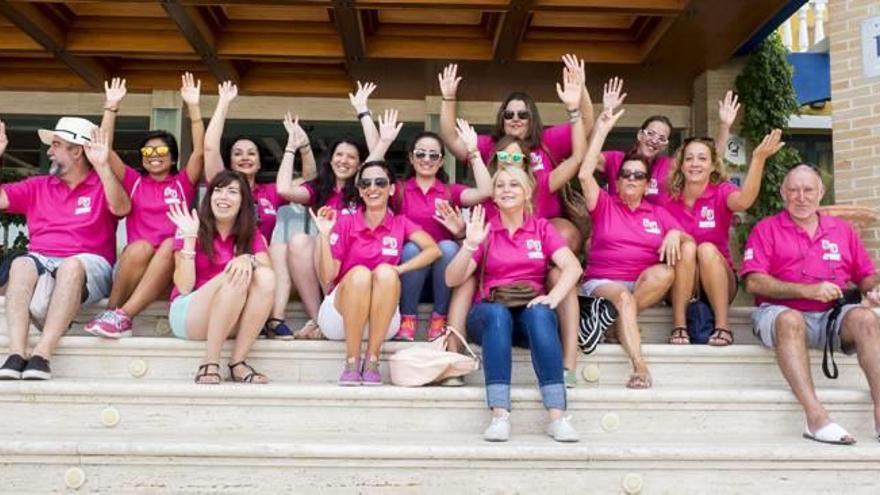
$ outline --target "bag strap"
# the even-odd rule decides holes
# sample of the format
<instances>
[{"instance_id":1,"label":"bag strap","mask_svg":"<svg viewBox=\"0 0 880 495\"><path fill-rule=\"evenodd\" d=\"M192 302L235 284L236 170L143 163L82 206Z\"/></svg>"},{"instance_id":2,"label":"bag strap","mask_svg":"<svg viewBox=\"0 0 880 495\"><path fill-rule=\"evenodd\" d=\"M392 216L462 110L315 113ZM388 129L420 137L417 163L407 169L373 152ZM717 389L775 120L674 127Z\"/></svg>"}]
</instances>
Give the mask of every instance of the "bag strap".
<instances>
[{"instance_id":1,"label":"bag strap","mask_svg":"<svg viewBox=\"0 0 880 495\"><path fill-rule=\"evenodd\" d=\"M464 337L451 325L447 325L446 329L447 331L447 337L451 333L462 343L467 351L473 359L479 361L479 357L476 354L471 348Z\"/></svg>"},{"instance_id":2,"label":"bag strap","mask_svg":"<svg viewBox=\"0 0 880 495\"><path fill-rule=\"evenodd\" d=\"M844 301L841 297L835 304L831 310L827 321L825 330L826 334L826 338L823 355L822 369L825 376L830 379L837 379L839 374L838 369L833 355L834 351L833 348L834 338L837 334L835 331L837 321L844 305Z\"/></svg>"}]
</instances>

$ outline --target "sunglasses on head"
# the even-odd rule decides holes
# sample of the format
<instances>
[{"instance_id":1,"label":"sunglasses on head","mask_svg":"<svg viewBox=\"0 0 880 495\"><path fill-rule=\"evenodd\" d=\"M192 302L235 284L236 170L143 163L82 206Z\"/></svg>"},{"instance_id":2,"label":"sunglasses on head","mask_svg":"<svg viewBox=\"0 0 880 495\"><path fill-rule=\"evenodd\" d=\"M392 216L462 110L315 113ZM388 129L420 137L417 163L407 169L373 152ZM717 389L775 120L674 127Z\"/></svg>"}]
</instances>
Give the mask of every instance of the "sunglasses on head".
<instances>
[{"instance_id":1,"label":"sunglasses on head","mask_svg":"<svg viewBox=\"0 0 880 495\"><path fill-rule=\"evenodd\" d=\"M165 145L158 146L145 146L140 149L140 151L143 157L148 157L156 155L161 156L168 155L170 151L169 147Z\"/></svg>"},{"instance_id":2,"label":"sunglasses on head","mask_svg":"<svg viewBox=\"0 0 880 495\"><path fill-rule=\"evenodd\" d=\"M378 188L385 188L389 186L390 182L388 178L384 177L380 177L376 178L362 178L358 179L356 186L360 189L367 189L374 185Z\"/></svg>"},{"instance_id":3,"label":"sunglasses on head","mask_svg":"<svg viewBox=\"0 0 880 495\"><path fill-rule=\"evenodd\" d=\"M496 154L497 160L501 162L507 162L518 163L523 161L524 157L523 153L519 152L508 153L507 151L497 151Z\"/></svg>"},{"instance_id":4,"label":"sunglasses on head","mask_svg":"<svg viewBox=\"0 0 880 495\"><path fill-rule=\"evenodd\" d=\"M512 120L515 116L521 120L527 120L530 118L531 114L529 110L520 110L516 111L510 110L506 110L502 113L504 120Z\"/></svg>"},{"instance_id":5,"label":"sunglasses on head","mask_svg":"<svg viewBox=\"0 0 880 495\"><path fill-rule=\"evenodd\" d=\"M619 174L619 179L628 179L638 181L646 180L649 175L645 172L634 170L622 169Z\"/></svg>"},{"instance_id":6,"label":"sunglasses on head","mask_svg":"<svg viewBox=\"0 0 880 495\"><path fill-rule=\"evenodd\" d=\"M441 153L434 151L429 151L418 149L413 152L413 156L418 159L422 160L427 159L431 161L438 161L441 157Z\"/></svg>"}]
</instances>

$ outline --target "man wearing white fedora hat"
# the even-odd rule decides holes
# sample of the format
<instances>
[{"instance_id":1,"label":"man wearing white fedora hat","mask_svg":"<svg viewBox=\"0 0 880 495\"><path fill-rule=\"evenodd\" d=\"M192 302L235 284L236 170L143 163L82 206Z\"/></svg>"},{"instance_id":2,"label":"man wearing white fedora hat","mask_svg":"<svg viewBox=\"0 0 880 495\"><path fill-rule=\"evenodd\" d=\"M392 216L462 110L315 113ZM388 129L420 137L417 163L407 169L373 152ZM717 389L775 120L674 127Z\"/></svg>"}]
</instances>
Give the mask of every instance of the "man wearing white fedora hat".
<instances>
[{"instance_id":1,"label":"man wearing white fedora hat","mask_svg":"<svg viewBox=\"0 0 880 495\"><path fill-rule=\"evenodd\" d=\"M50 175L33 177L17 182L0 186L0 210L25 215L29 234L29 252L7 260L0 267L0 285L6 288L6 314L9 337L9 357L0 369L0 379L51 379L49 358L82 304L93 303L107 296L110 290L112 267L115 257L115 233L117 220L129 212L130 202L121 184L109 168L107 138L96 125L85 119L74 117L62 117L53 130L38 130L41 141L49 147L47 154L51 162ZM27 358L27 336L31 318L43 330L39 341ZM7 140L4 123L0 122L0 154L4 150Z\"/></svg>"}]
</instances>

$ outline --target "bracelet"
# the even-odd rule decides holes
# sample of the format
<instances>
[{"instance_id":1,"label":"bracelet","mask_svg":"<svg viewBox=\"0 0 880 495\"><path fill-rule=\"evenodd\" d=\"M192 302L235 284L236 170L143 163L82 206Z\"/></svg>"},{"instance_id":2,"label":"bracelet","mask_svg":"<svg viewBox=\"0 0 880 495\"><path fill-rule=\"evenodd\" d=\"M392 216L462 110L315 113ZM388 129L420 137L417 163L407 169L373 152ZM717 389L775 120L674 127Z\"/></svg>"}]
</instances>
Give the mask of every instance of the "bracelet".
<instances>
[{"instance_id":1,"label":"bracelet","mask_svg":"<svg viewBox=\"0 0 880 495\"><path fill-rule=\"evenodd\" d=\"M195 250L183 250L183 249L178 252L186 259L194 259L196 254Z\"/></svg>"},{"instance_id":2,"label":"bracelet","mask_svg":"<svg viewBox=\"0 0 880 495\"><path fill-rule=\"evenodd\" d=\"M471 252L473 252L477 251L478 247L470 246L466 240L462 242L462 248L467 250Z\"/></svg>"},{"instance_id":3,"label":"bracelet","mask_svg":"<svg viewBox=\"0 0 880 495\"><path fill-rule=\"evenodd\" d=\"M572 113L579 112L580 110L580 108L568 109L567 107L566 110L569 114L574 114Z\"/></svg>"},{"instance_id":4,"label":"bracelet","mask_svg":"<svg viewBox=\"0 0 880 495\"><path fill-rule=\"evenodd\" d=\"M569 123L573 124L578 122L581 118L581 114L580 112L577 112L569 114Z\"/></svg>"},{"instance_id":5,"label":"bracelet","mask_svg":"<svg viewBox=\"0 0 880 495\"><path fill-rule=\"evenodd\" d=\"M299 152L303 151L301 150L309 149L311 148L310 143L307 143L297 148L298 153Z\"/></svg>"},{"instance_id":6,"label":"bracelet","mask_svg":"<svg viewBox=\"0 0 880 495\"><path fill-rule=\"evenodd\" d=\"M295 155L296 153L296 151L292 149L286 147L283 153L284 154L285 154L289 153Z\"/></svg>"},{"instance_id":7,"label":"bracelet","mask_svg":"<svg viewBox=\"0 0 880 495\"><path fill-rule=\"evenodd\" d=\"M199 235L195 234L186 234L181 236L184 239L197 239Z\"/></svg>"},{"instance_id":8,"label":"bracelet","mask_svg":"<svg viewBox=\"0 0 880 495\"><path fill-rule=\"evenodd\" d=\"M113 113L118 113L119 109L118 107L114 108L109 106L105 106L104 109L105 111L109 111Z\"/></svg>"},{"instance_id":9,"label":"bracelet","mask_svg":"<svg viewBox=\"0 0 880 495\"><path fill-rule=\"evenodd\" d=\"M445 101L452 102L456 101L456 98L454 97L450 98L444 97L442 97L442 101Z\"/></svg>"},{"instance_id":10,"label":"bracelet","mask_svg":"<svg viewBox=\"0 0 880 495\"><path fill-rule=\"evenodd\" d=\"M368 110L367 110L357 114L357 120L361 120L363 117L372 115L370 114L372 113Z\"/></svg>"}]
</instances>

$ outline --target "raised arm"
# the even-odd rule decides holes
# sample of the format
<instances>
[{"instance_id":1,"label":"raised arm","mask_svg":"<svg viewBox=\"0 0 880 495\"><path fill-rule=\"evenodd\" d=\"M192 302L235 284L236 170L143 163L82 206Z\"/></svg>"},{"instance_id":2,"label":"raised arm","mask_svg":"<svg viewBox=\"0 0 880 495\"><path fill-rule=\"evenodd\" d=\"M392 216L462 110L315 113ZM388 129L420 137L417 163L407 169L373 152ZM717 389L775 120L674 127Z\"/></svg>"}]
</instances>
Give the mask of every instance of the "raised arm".
<instances>
[{"instance_id":1,"label":"raised arm","mask_svg":"<svg viewBox=\"0 0 880 495\"><path fill-rule=\"evenodd\" d=\"M379 135L379 139L376 145L371 151L365 163L371 161L384 160L385 154L398 135L404 123L398 123L397 118L398 112L394 109L386 109L384 115L380 115L378 121Z\"/></svg>"},{"instance_id":2,"label":"raised arm","mask_svg":"<svg viewBox=\"0 0 880 495\"><path fill-rule=\"evenodd\" d=\"M221 145L221 139L229 106L233 100L237 97L238 91L237 86L230 81L226 81L218 86L219 97L216 108L206 131L204 147L205 159L204 163L206 179L209 182L224 169Z\"/></svg>"},{"instance_id":3,"label":"raised arm","mask_svg":"<svg viewBox=\"0 0 880 495\"><path fill-rule=\"evenodd\" d=\"M458 64L448 64L438 76L439 83L442 97L440 117L440 135L448 148L458 160L465 160L469 154L466 146L460 139L456 130L456 97L459 84L462 78L457 76Z\"/></svg>"},{"instance_id":4,"label":"raised arm","mask_svg":"<svg viewBox=\"0 0 880 495\"><path fill-rule=\"evenodd\" d=\"M843 296L842 290L836 284L829 282L822 282L815 284L804 284L785 282L765 273L754 272L746 275L745 280L745 290L751 294L773 299L807 299L825 302L835 301Z\"/></svg>"},{"instance_id":5,"label":"raised arm","mask_svg":"<svg viewBox=\"0 0 880 495\"><path fill-rule=\"evenodd\" d=\"M781 139L782 133L780 129L774 129L771 133L765 136L759 146L753 151L750 166L742 187L740 190L732 193L728 196L727 203L728 208L734 211L743 211L750 208L759 195L764 168L767 159L779 151L786 144Z\"/></svg>"},{"instance_id":6,"label":"raised arm","mask_svg":"<svg viewBox=\"0 0 880 495\"><path fill-rule=\"evenodd\" d=\"M478 249L489 233L489 226L485 220L485 211L482 205L478 204L473 207L469 220L466 224L466 237L457 253L447 267L445 274L446 283L450 288L459 286L472 276L476 269L477 265L473 258L473 253ZM484 263L486 253L484 251Z\"/></svg>"},{"instance_id":7,"label":"raised arm","mask_svg":"<svg viewBox=\"0 0 880 495\"><path fill-rule=\"evenodd\" d=\"M596 122L586 155L583 161L578 175L586 202L588 211L593 211L597 204L600 188L594 176L594 172L601 155L602 148L608 135L625 110L621 109L618 113L614 114L610 107L603 110Z\"/></svg>"},{"instance_id":8,"label":"raised arm","mask_svg":"<svg viewBox=\"0 0 880 495\"><path fill-rule=\"evenodd\" d=\"M122 78L114 77L110 82L104 81L105 93L105 100L101 125L101 130L107 135L107 146L110 151L108 162L115 176L121 181L125 174L125 164L118 155L113 150L113 143L115 131L115 122L119 109L120 103L127 93L126 86L126 80Z\"/></svg>"},{"instance_id":9,"label":"raised arm","mask_svg":"<svg viewBox=\"0 0 880 495\"><path fill-rule=\"evenodd\" d=\"M298 116L294 117L288 111L283 120L284 126L288 133L288 138L281 163L276 178L276 186L278 194L288 201L304 204L311 199L310 191L303 185L305 181L293 179L295 153L299 152L303 156L305 152L312 157L312 167L314 167L314 158L310 148L308 137L298 122ZM303 166L304 177L307 172L305 162ZM309 172L314 176L314 168Z\"/></svg>"},{"instance_id":10,"label":"raised arm","mask_svg":"<svg viewBox=\"0 0 880 495\"><path fill-rule=\"evenodd\" d=\"M190 120L191 125L192 145L192 152L185 167L186 174L192 184L198 184L201 178L204 167L204 146L205 128L199 105L200 99L201 80L195 81L191 73L187 72L181 76L182 83L180 92L183 101L186 105Z\"/></svg>"},{"instance_id":11,"label":"raised arm","mask_svg":"<svg viewBox=\"0 0 880 495\"><path fill-rule=\"evenodd\" d=\"M730 130L736 118L740 105L738 101L738 97L734 92L730 90L726 92L724 99L718 102L719 110L719 125L715 141L716 147L716 151L723 161L726 151L727 142L730 136Z\"/></svg>"},{"instance_id":12,"label":"raised arm","mask_svg":"<svg viewBox=\"0 0 880 495\"><path fill-rule=\"evenodd\" d=\"M581 96L584 90L583 84L577 73L567 68L563 72L563 85L556 84L557 93L569 114L569 120L571 127L572 154L555 168L551 173L549 179L550 190L554 192L560 189L578 174L579 168L584 159L587 149L585 126L578 104L581 100Z\"/></svg>"},{"instance_id":13,"label":"raised arm","mask_svg":"<svg viewBox=\"0 0 880 495\"><path fill-rule=\"evenodd\" d=\"M584 127L585 136L590 133L594 124L594 110L590 95L586 85L585 64L584 59L578 59L574 54L567 54L562 57L564 65L571 71L576 74L582 88L579 104L579 108ZM584 145L586 148L586 141Z\"/></svg>"},{"instance_id":14,"label":"raised arm","mask_svg":"<svg viewBox=\"0 0 880 495\"><path fill-rule=\"evenodd\" d=\"M619 108L625 100L627 93L623 93L623 79L616 77L611 77L603 86L603 97L602 110L609 109L613 112ZM596 164L596 169L601 173L605 174L605 157L600 152L598 160Z\"/></svg>"},{"instance_id":15,"label":"raised arm","mask_svg":"<svg viewBox=\"0 0 880 495\"><path fill-rule=\"evenodd\" d=\"M476 184L476 188L468 188L462 191L461 200L462 205L467 207L477 204L490 197L493 191L491 174L483 161L477 146L478 140L477 134L474 128L464 119L457 119L457 126L456 131L459 138L465 145L467 149Z\"/></svg>"},{"instance_id":16,"label":"raised arm","mask_svg":"<svg viewBox=\"0 0 880 495\"><path fill-rule=\"evenodd\" d=\"M337 219L337 213L332 207L324 206L318 210L317 214L311 209L308 210L319 232L318 239L317 265L319 278L323 284L328 285L335 279L338 274L341 267L341 262L333 257L330 244L330 238Z\"/></svg>"},{"instance_id":17,"label":"raised arm","mask_svg":"<svg viewBox=\"0 0 880 495\"><path fill-rule=\"evenodd\" d=\"M357 90L354 94L349 93L350 101L357 114L357 119L361 124L366 143L370 152L378 144L379 136L379 132L372 118L368 106L368 99L371 94L377 87L374 83L370 82L363 84L357 80Z\"/></svg>"},{"instance_id":18,"label":"raised arm","mask_svg":"<svg viewBox=\"0 0 880 495\"><path fill-rule=\"evenodd\" d=\"M131 205L130 199L120 181L114 173L109 164L109 147L107 143L107 134L98 128L92 131L92 140L85 142L84 149L86 156L99 176L110 212L115 216L120 217L127 215L130 211Z\"/></svg>"},{"instance_id":19,"label":"raised arm","mask_svg":"<svg viewBox=\"0 0 880 495\"><path fill-rule=\"evenodd\" d=\"M198 235L200 221L196 209L188 210L178 204L170 204L167 215L175 225L179 233L183 238L183 247L175 253L175 266L173 274L173 283L182 296L188 294L194 289L196 275L195 270L196 243Z\"/></svg>"}]
</instances>

